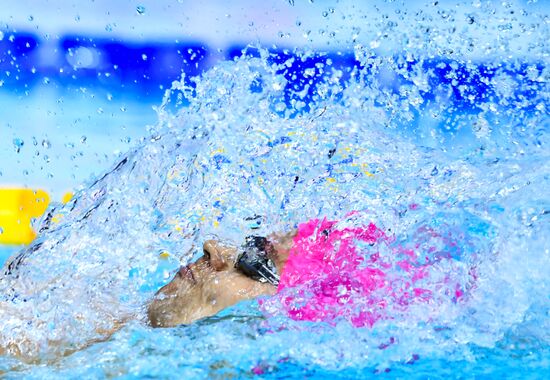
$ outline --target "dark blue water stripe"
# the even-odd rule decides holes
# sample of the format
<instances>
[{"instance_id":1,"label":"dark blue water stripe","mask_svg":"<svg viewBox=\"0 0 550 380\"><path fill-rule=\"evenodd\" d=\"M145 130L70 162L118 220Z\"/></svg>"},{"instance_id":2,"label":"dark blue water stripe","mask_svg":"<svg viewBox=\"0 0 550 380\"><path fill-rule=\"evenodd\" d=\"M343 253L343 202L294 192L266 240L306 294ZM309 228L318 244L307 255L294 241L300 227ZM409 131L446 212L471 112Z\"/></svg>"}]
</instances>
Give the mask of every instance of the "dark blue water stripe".
<instances>
[{"instance_id":1,"label":"dark blue water stripe","mask_svg":"<svg viewBox=\"0 0 550 380\"><path fill-rule=\"evenodd\" d=\"M137 92L143 96L161 97L165 89L184 72L188 76L197 76L214 64L210 48L199 41L177 42L134 42L80 35L66 35L55 39L43 40L33 33L5 31L0 42L0 89L16 92L25 91L37 84L52 81L61 87L79 86L98 86L119 91ZM436 95L431 90L442 86L452 92L452 103L459 108L471 108L473 102L483 102L495 96L491 82L497 72L495 62L484 62L467 65L458 61L436 58L419 61L395 56L395 60L404 73L409 73L420 66L422 72L431 71L426 88L430 90L419 93L425 101L434 100ZM284 95L284 102L290 106L299 101L305 103L304 109L318 98L318 86L335 70L340 70L342 84L360 68L369 73L373 67L362 67L352 51L342 51L318 53L305 57L298 57L291 49L271 48L271 63L286 64L280 71L290 85ZM544 83L531 80L528 71L534 67L541 72L544 66L540 63L524 63L498 70L498 74L506 73L523 84L514 96L529 98L537 95ZM414 87L414 83L404 74L384 78L380 77L378 86L389 94L398 94L404 85ZM225 59L234 59L242 55L246 46L234 45L225 50ZM260 56L257 49L247 48L245 55ZM260 80L252 86L252 91L260 91L262 84Z\"/></svg>"}]
</instances>

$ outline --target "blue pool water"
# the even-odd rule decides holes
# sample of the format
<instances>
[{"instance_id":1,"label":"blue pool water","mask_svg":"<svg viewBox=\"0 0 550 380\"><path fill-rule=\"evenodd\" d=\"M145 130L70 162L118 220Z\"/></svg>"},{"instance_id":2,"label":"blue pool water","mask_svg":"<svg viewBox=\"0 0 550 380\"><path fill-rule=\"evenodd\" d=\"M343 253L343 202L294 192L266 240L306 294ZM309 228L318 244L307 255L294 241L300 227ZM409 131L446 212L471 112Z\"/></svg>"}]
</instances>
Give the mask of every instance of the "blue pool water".
<instances>
[{"instance_id":1,"label":"blue pool water","mask_svg":"<svg viewBox=\"0 0 550 380\"><path fill-rule=\"evenodd\" d=\"M364 24L360 32L370 40L358 43L351 34L345 49L288 49L277 47L227 48L225 59L188 73L162 89L150 128L138 127L136 112L118 114L118 103L112 103L111 122L118 123L127 116L134 124L132 139L121 141L126 149L92 165L110 167L86 180L68 205L54 204L46 216L35 224L41 235L31 246L11 256L4 267L0 279L0 346L15 345L25 360L0 355L0 375L7 378L248 378L548 378L550 374L550 225L548 111L548 15L526 4L509 4L497 10L489 3L472 3L455 9L427 6L416 12L404 12L396 5L374 25ZM238 246L247 235L286 231L314 217L340 219L353 210L360 210L392 237L393 245L452 257L452 267L434 266L432 276L461 276L465 267L472 281L462 301L451 300L435 282L430 289L437 301L403 310L389 308L391 315L370 328L357 328L344 321L335 324L295 321L279 313L268 313L252 300L190 325L154 330L145 323L145 305L159 287L168 282L177 268L202 254L201 243L212 236ZM100 39L94 44L84 44L117 59L120 48ZM67 36L62 45L73 49L80 39ZM14 251L6 247L0 254L1 262ZM161 73L159 65L139 67ZM97 77L86 71L81 83ZM78 106L84 114L97 106ZM112 336L104 332L124 323ZM171 50L165 47L154 50L161 55ZM62 91L72 91L58 78ZM114 79L125 83L122 74Z\"/></svg>"}]
</instances>

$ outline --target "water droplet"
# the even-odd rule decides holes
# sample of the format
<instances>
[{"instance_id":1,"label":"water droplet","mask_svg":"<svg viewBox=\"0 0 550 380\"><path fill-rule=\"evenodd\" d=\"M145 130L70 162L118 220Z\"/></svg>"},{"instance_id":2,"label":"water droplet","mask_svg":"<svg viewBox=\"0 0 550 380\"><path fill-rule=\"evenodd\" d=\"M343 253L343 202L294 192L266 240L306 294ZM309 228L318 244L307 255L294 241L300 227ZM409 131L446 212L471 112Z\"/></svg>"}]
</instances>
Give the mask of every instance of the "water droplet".
<instances>
[{"instance_id":1,"label":"water droplet","mask_svg":"<svg viewBox=\"0 0 550 380\"><path fill-rule=\"evenodd\" d=\"M32 22L34 19L35 18L31 15L28 16L28 21Z\"/></svg>"},{"instance_id":2,"label":"water droplet","mask_svg":"<svg viewBox=\"0 0 550 380\"><path fill-rule=\"evenodd\" d=\"M14 138L13 140L13 144L17 154L18 153L19 153L24 144L24 141L22 139L18 138Z\"/></svg>"},{"instance_id":3,"label":"water droplet","mask_svg":"<svg viewBox=\"0 0 550 380\"><path fill-rule=\"evenodd\" d=\"M80 19L80 15L76 14L78 15L75 15L74 20L77 22L79 22L81 18Z\"/></svg>"},{"instance_id":4,"label":"water droplet","mask_svg":"<svg viewBox=\"0 0 550 380\"><path fill-rule=\"evenodd\" d=\"M113 95L109 93L107 94L107 98L110 102L113 98Z\"/></svg>"},{"instance_id":5,"label":"water droplet","mask_svg":"<svg viewBox=\"0 0 550 380\"><path fill-rule=\"evenodd\" d=\"M288 0L289 5L294 6L295 4L294 0Z\"/></svg>"},{"instance_id":6,"label":"water droplet","mask_svg":"<svg viewBox=\"0 0 550 380\"><path fill-rule=\"evenodd\" d=\"M146 61L148 58L146 54L142 54L141 58L142 56L142 60Z\"/></svg>"},{"instance_id":7,"label":"water droplet","mask_svg":"<svg viewBox=\"0 0 550 380\"><path fill-rule=\"evenodd\" d=\"M2 41L4 37L4 34L1 30L0 32L0 41Z\"/></svg>"},{"instance_id":8,"label":"water droplet","mask_svg":"<svg viewBox=\"0 0 550 380\"><path fill-rule=\"evenodd\" d=\"M45 84L49 84L50 83L50 79L48 77L44 77L43 79L43 83Z\"/></svg>"},{"instance_id":9,"label":"water droplet","mask_svg":"<svg viewBox=\"0 0 550 380\"><path fill-rule=\"evenodd\" d=\"M105 30L108 32L112 32L113 30L113 26L112 24L108 24L105 26Z\"/></svg>"},{"instance_id":10,"label":"water droplet","mask_svg":"<svg viewBox=\"0 0 550 380\"><path fill-rule=\"evenodd\" d=\"M142 5L138 5L136 8L136 12L140 15L143 15L144 14L146 10L144 6Z\"/></svg>"},{"instance_id":11,"label":"water droplet","mask_svg":"<svg viewBox=\"0 0 550 380\"><path fill-rule=\"evenodd\" d=\"M436 176L438 173L439 172L437 166L434 166L434 167L431 172L431 176Z\"/></svg>"},{"instance_id":12,"label":"water droplet","mask_svg":"<svg viewBox=\"0 0 550 380\"><path fill-rule=\"evenodd\" d=\"M4 231L2 227L0 227L0 235L3 234Z\"/></svg>"},{"instance_id":13,"label":"water droplet","mask_svg":"<svg viewBox=\"0 0 550 380\"><path fill-rule=\"evenodd\" d=\"M322 14L323 17L327 17L329 13L327 12L329 11L323 11Z\"/></svg>"},{"instance_id":14,"label":"water droplet","mask_svg":"<svg viewBox=\"0 0 550 380\"><path fill-rule=\"evenodd\" d=\"M83 135L82 137L81 135L80 142L83 144L85 144L87 140L87 136Z\"/></svg>"},{"instance_id":15,"label":"water droplet","mask_svg":"<svg viewBox=\"0 0 550 380\"><path fill-rule=\"evenodd\" d=\"M507 31L513 29L513 27L512 23L507 23L500 25L497 27L499 31Z\"/></svg>"},{"instance_id":16,"label":"water droplet","mask_svg":"<svg viewBox=\"0 0 550 380\"><path fill-rule=\"evenodd\" d=\"M43 139L41 144L44 148L49 149L51 147L51 143L47 139Z\"/></svg>"}]
</instances>

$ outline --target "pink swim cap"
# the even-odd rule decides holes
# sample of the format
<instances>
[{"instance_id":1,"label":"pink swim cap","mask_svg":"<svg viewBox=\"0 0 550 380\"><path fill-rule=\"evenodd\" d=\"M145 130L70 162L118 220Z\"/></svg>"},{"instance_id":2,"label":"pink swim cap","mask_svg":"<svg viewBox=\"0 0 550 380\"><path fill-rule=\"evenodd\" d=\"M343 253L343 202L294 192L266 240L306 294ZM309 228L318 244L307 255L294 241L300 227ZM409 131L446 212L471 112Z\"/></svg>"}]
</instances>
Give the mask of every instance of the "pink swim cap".
<instances>
[{"instance_id":1,"label":"pink swim cap","mask_svg":"<svg viewBox=\"0 0 550 380\"><path fill-rule=\"evenodd\" d=\"M418 286L428 274L429 264L418 264L414 252L401 249L397 250L390 247L391 239L373 223L363 226L347 226L339 227L339 222L315 219L299 225L278 288L278 301L290 318L297 320L332 322L338 318L344 318L357 327L371 326L378 320L387 316L386 306L402 308L414 302L427 302L432 300L432 292L424 287ZM455 294L457 298L461 296L462 291L457 288Z\"/></svg>"}]
</instances>

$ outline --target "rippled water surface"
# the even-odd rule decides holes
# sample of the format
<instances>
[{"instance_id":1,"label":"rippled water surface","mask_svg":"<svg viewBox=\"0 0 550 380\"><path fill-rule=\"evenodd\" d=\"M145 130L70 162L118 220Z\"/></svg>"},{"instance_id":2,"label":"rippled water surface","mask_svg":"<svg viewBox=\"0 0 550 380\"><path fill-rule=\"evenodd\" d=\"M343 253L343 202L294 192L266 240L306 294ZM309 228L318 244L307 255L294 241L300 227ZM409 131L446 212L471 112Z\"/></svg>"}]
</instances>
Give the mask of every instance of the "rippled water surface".
<instances>
[{"instance_id":1,"label":"rippled water surface","mask_svg":"<svg viewBox=\"0 0 550 380\"><path fill-rule=\"evenodd\" d=\"M550 261L548 111L548 15L517 6L498 8L474 5L450 10L425 8L421 13L400 14L396 7L384 24L361 26L365 34L379 36L368 44L350 43L349 55L248 47L240 58L219 63L202 76L178 80L162 101L158 123L145 143L136 146L64 206L54 206L40 223L40 239L4 266L0 283L0 344L15 344L27 360L0 357L0 372L7 377L134 377L149 376L199 378L312 376L316 378L395 377L458 377L466 373L498 377L526 374L539 379L550 375ZM436 266L434 275L471 276L473 280L462 300L450 300L437 284L427 285L440 301L418 305L393 314L368 328L357 328L344 321L335 325L291 320L284 315L266 313L255 301L246 302L189 326L153 330L143 323L144 305L179 265L199 256L204 239L216 237L238 245L248 234L284 231L312 218L340 219L357 209L392 237L393 245L413 249L422 254L449 257L453 264ZM123 321L125 325L107 341L105 332ZM390 41L394 47L391 54L377 49ZM446 19L438 28L430 27L436 17Z\"/></svg>"}]
</instances>

